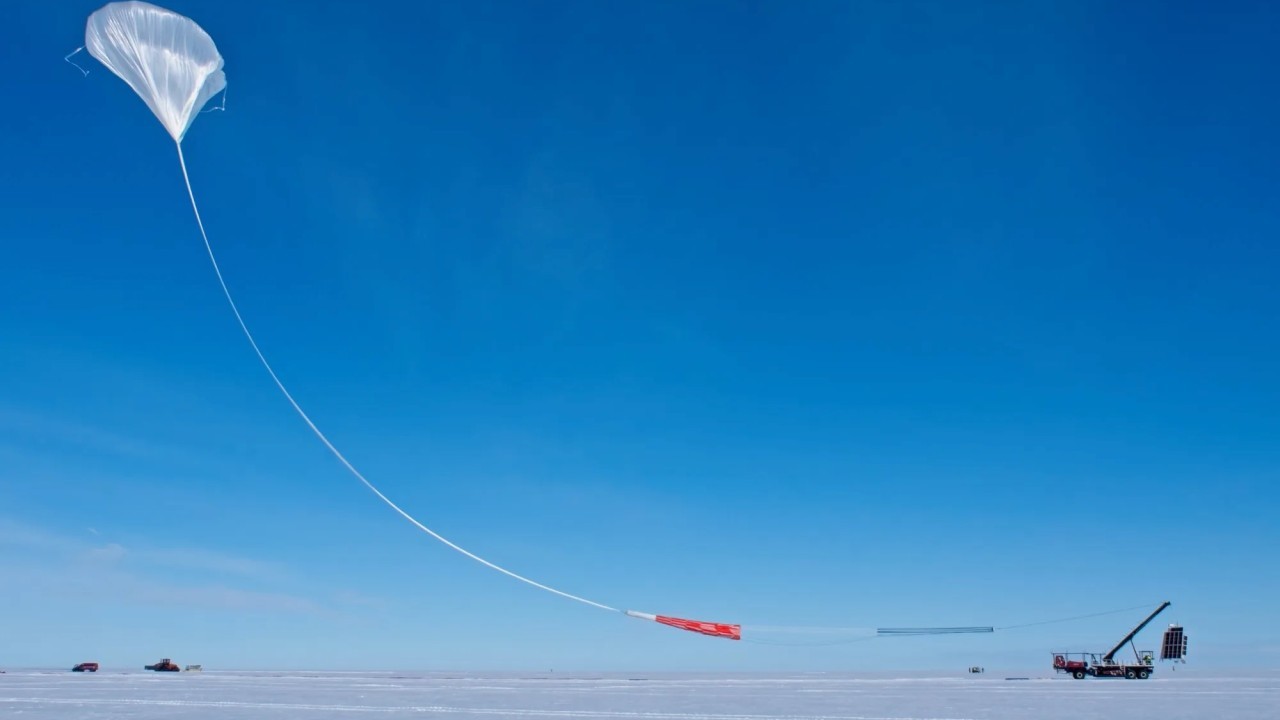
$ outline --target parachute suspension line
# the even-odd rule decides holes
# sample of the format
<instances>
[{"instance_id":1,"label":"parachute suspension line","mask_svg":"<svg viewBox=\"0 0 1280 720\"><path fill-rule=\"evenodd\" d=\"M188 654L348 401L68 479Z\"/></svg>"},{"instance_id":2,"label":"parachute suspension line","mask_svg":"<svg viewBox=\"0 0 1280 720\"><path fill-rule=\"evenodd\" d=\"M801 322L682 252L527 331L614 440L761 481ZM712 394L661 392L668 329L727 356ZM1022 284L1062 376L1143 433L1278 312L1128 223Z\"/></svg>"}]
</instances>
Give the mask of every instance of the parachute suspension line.
<instances>
[{"instance_id":1,"label":"parachute suspension line","mask_svg":"<svg viewBox=\"0 0 1280 720\"><path fill-rule=\"evenodd\" d=\"M480 557L452 542L423 524L393 502L361 474L326 437L295 400L272 368L256 342L235 303L221 272L201 219L190 181L180 141L177 149L184 180L201 235L221 288L243 333L260 361L276 385L294 409L316 436L354 477L394 511L419 529L455 551L483 565L524 583L559 596L608 611L622 612L615 608L558 590L517 574Z\"/></svg>"},{"instance_id":2,"label":"parachute suspension line","mask_svg":"<svg viewBox=\"0 0 1280 720\"><path fill-rule=\"evenodd\" d=\"M799 640L793 641L753 638L743 637L741 642L750 644L781 647L810 647L830 647L870 641L884 638L883 636L871 635L870 636L823 640L819 639L811 640ZM750 627L743 630L751 630Z\"/></svg>"},{"instance_id":3,"label":"parachute suspension line","mask_svg":"<svg viewBox=\"0 0 1280 720\"><path fill-rule=\"evenodd\" d=\"M71 60L72 57L84 50L83 45L64 57L64 61L72 65L82 72L83 76L87 77L89 72Z\"/></svg>"},{"instance_id":4,"label":"parachute suspension line","mask_svg":"<svg viewBox=\"0 0 1280 720\"><path fill-rule=\"evenodd\" d=\"M1122 613L1144 608L1149 608L1153 603L1147 603L1137 606L1089 614L1049 620L999 627L994 628L1000 631L1016 629L1067 622Z\"/></svg>"}]
</instances>

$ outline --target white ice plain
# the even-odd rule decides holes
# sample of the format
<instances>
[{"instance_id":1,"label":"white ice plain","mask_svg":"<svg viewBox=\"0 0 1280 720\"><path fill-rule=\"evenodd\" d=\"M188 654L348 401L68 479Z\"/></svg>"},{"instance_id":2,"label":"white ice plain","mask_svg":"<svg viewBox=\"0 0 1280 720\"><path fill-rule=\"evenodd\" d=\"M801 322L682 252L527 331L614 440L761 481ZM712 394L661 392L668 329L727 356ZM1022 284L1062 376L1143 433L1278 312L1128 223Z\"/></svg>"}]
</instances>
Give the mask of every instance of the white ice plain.
<instances>
[{"instance_id":1,"label":"white ice plain","mask_svg":"<svg viewBox=\"0 0 1280 720\"><path fill-rule=\"evenodd\" d=\"M858 674L716 675L549 673L539 674L431 673L235 672L170 673L120 672L105 668L94 675L62 671L11 671L0 676L0 717L26 720L207 718L299 720L317 718L593 718L633 720L923 720L930 719L1013 720L1077 720L1109 717L1170 720L1275 720L1280 717L1280 671L1255 671L1233 674L1167 673L1145 681L1058 678L1042 672L1022 676L1030 679L1005 680L1005 673L970 676Z\"/></svg>"}]
</instances>

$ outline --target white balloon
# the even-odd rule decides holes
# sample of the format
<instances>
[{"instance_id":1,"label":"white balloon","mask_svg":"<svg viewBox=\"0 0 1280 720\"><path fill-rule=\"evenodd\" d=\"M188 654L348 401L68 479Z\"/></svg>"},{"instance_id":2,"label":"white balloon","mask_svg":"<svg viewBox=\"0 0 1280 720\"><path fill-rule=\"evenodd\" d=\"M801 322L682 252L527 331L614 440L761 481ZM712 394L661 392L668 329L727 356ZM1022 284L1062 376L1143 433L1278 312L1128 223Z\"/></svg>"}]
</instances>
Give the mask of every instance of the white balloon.
<instances>
[{"instance_id":1,"label":"white balloon","mask_svg":"<svg viewBox=\"0 0 1280 720\"><path fill-rule=\"evenodd\" d=\"M89 53L131 86L146 103L174 139L180 143L199 110L215 95L226 87L222 58L210 36L189 18L145 2L131 0L127 2L113 2L94 12L87 21L85 46Z\"/></svg>"}]
</instances>

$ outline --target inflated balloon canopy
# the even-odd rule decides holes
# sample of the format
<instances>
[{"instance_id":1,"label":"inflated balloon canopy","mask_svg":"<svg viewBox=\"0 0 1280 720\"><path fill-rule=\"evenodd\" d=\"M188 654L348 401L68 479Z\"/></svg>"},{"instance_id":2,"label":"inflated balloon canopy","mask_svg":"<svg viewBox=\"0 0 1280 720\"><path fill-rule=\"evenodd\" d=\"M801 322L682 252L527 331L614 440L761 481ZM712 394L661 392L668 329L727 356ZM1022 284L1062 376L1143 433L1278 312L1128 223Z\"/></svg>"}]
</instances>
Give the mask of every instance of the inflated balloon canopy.
<instances>
[{"instance_id":1,"label":"inflated balloon canopy","mask_svg":"<svg viewBox=\"0 0 1280 720\"><path fill-rule=\"evenodd\" d=\"M147 104L175 141L180 143L198 112L214 96L226 88L226 78L222 69L224 62L211 37L191 19L145 2L131 1L111 3L92 13L87 21L85 47L90 54L127 83Z\"/></svg>"}]
</instances>

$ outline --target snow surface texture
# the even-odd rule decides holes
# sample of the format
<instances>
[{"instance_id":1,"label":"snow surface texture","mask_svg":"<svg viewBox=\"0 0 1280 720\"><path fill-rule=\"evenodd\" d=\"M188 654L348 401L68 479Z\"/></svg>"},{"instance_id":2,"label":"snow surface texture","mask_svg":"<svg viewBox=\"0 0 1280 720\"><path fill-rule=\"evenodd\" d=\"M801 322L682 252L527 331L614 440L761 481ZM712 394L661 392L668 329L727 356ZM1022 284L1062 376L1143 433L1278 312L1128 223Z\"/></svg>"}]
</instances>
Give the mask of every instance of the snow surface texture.
<instances>
[{"instance_id":1,"label":"snow surface texture","mask_svg":"<svg viewBox=\"0 0 1280 720\"><path fill-rule=\"evenodd\" d=\"M964 677L810 674L775 676L760 675L395 673L263 672L144 673L103 670L96 674L11 670L0 677L0 717L21 719L212 718L302 720L316 718L545 718L647 720L924 720L928 719L1047 720L1113 717L1182 720L1218 718L1275 720L1280 714L1280 672L1255 670L1242 677L1168 673L1146 681L1060 679L1040 672L1025 680L1006 680L1004 674Z\"/></svg>"}]
</instances>

